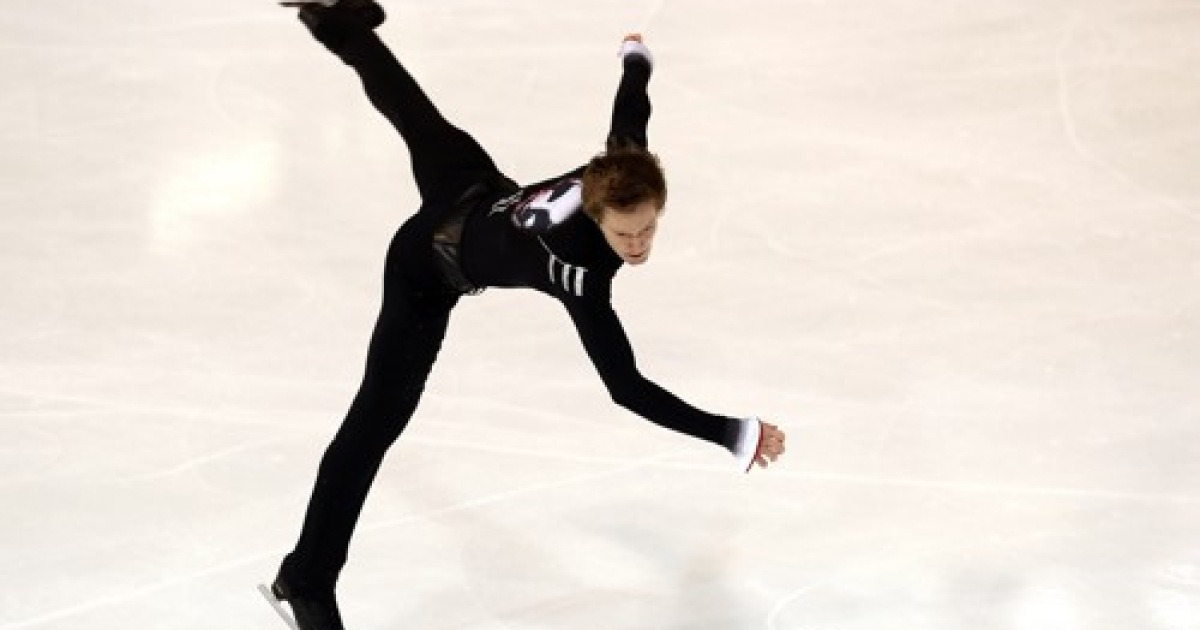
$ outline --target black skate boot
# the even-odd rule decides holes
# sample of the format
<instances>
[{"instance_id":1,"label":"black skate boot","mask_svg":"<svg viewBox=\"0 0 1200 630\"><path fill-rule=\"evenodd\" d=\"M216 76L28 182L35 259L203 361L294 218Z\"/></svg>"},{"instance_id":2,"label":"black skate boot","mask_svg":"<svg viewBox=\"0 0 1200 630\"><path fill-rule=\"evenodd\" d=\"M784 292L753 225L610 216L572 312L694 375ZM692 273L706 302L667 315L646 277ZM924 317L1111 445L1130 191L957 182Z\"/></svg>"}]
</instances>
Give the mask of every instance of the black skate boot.
<instances>
[{"instance_id":1,"label":"black skate boot","mask_svg":"<svg viewBox=\"0 0 1200 630\"><path fill-rule=\"evenodd\" d=\"M336 54L339 53L346 41L357 31L362 29L373 30L385 22L386 14L382 6L373 0L298 0L283 2L283 6L299 7L298 16L315 38Z\"/></svg>"},{"instance_id":2,"label":"black skate boot","mask_svg":"<svg viewBox=\"0 0 1200 630\"><path fill-rule=\"evenodd\" d=\"M333 586L315 588L311 587L303 580L296 577L292 569L290 559L285 559L275 580L270 588L270 593L276 600L290 604L295 626L298 630L345 630L337 605ZM285 621L289 621L281 609L280 614L285 616Z\"/></svg>"}]
</instances>

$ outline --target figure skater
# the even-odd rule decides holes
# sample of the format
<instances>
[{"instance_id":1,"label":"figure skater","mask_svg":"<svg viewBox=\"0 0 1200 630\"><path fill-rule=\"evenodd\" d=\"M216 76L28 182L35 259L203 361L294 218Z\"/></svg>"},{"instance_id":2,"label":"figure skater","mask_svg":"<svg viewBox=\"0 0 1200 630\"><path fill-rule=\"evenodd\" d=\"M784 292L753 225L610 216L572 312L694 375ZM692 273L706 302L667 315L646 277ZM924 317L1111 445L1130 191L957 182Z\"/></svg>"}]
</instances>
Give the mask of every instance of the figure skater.
<instances>
[{"instance_id":1,"label":"figure skater","mask_svg":"<svg viewBox=\"0 0 1200 630\"><path fill-rule=\"evenodd\" d=\"M270 593L289 604L300 630L343 630L334 592L357 519L384 455L411 419L444 338L450 313L459 299L491 287L529 288L562 303L613 401L653 423L729 450L740 470L769 465L784 452L785 435L776 426L758 419L715 415L689 405L639 373L630 344L610 303L610 285L623 265L640 266L649 259L668 192L658 158L648 151L646 131L651 111L647 90L654 59L639 34L626 35L619 49L623 67L604 153L566 174L522 187L503 175L477 141L445 120L416 82L373 31L386 19L383 9L371 0L291 1L312 35L359 75L368 98L400 134L407 146L422 206L398 229L386 255L382 307L370 342L363 381L344 420L322 458L298 542L283 561Z\"/></svg>"}]
</instances>

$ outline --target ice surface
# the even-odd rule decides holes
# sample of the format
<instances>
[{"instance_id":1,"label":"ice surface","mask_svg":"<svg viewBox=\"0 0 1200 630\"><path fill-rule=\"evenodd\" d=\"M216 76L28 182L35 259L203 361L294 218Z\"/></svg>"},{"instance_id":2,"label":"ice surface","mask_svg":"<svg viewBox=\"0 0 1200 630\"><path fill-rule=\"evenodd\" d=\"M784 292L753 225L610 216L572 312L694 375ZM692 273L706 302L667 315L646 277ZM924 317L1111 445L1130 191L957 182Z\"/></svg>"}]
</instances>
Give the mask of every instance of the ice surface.
<instances>
[{"instance_id":1,"label":"ice surface","mask_svg":"<svg viewBox=\"0 0 1200 630\"><path fill-rule=\"evenodd\" d=\"M1184 2L957 2L412 0L391 2L383 33L449 117L475 135L512 177L526 182L572 169L601 147L620 67L614 54L625 31L642 30L657 59L651 141L669 169L672 196L651 264L621 273L615 299L646 374L695 404L720 413L763 415L789 431L790 453L774 470L739 476L721 450L667 433L611 405L559 305L528 292L493 291L462 303L419 415L391 453L365 512L340 593L350 628L802 630L1175 630L1200 629L1200 4ZM294 540L318 458L352 397L378 301L381 258L393 230L417 203L403 146L363 97L353 76L272 2L47 1L6 4L0 29L0 630L283 628L256 591Z\"/></svg>"}]
</instances>

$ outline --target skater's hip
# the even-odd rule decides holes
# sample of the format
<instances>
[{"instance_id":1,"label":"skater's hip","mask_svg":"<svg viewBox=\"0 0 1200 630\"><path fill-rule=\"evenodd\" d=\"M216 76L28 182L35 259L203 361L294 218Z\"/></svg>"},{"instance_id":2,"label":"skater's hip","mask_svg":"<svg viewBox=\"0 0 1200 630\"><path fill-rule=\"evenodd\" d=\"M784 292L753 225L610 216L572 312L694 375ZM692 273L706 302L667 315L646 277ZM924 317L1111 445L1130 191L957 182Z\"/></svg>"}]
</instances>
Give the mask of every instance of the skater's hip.
<instances>
[{"instance_id":1,"label":"skater's hip","mask_svg":"<svg viewBox=\"0 0 1200 630\"><path fill-rule=\"evenodd\" d=\"M463 237L465 225L472 214L487 205L487 201L509 193L517 188L516 184L501 174L495 173L470 185L454 202L435 210L437 217L432 236L434 260L447 287L462 294L476 294L482 292L485 287L469 278L463 267L462 256L464 244Z\"/></svg>"}]
</instances>

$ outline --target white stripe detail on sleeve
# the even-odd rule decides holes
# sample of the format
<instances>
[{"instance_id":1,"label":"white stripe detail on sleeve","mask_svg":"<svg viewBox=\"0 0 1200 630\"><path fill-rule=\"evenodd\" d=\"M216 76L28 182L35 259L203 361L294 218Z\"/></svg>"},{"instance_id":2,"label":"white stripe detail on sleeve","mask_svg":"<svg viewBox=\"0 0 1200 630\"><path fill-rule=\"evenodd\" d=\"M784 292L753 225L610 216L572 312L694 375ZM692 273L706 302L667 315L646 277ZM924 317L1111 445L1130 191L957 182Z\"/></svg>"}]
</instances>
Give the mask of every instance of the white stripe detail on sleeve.
<instances>
[{"instance_id":1,"label":"white stripe detail on sleeve","mask_svg":"<svg viewBox=\"0 0 1200 630\"><path fill-rule=\"evenodd\" d=\"M569 264L559 259L539 237L539 241L548 254L548 279L552 285L560 286L563 290L582 298L584 291L584 277L588 269ZM561 274L557 271L556 266L562 266Z\"/></svg>"},{"instance_id":2,"label":"white stripe detail on sleeve","mask_svg":"<svg viewBox=\"0 0 1200 630\"><path fill-rule=\"evenodd\" d=\"M733 449L736 465L743 472L750 472L762 438L762 424L758 418L746 418L739 420L742 424L737 441Z\"/></svg>"},{"instance_id":3,"label":"white stripe detail on sleeve","mask_svg":"<svg viewBox=\"0 0 1200 630\"><path fill-rule=\"evenodd\" d=\"M632 55L641 56L653 67L654 62L653 57L649 49L644 43L631 40L627 40L623 42L619 52L622 61Z\"/></svg>"},{"instance_id":4,"label":"white stripe detail on sleeve","mask_svg":"<svg viewBox=\"0 0 1200 630\"><path fill-rule=\"evenodd\" d=\"M574 292L576 296L583 296L584 276L587 272L587 268L576 268Z\"/></svg>"}]
</instances>

